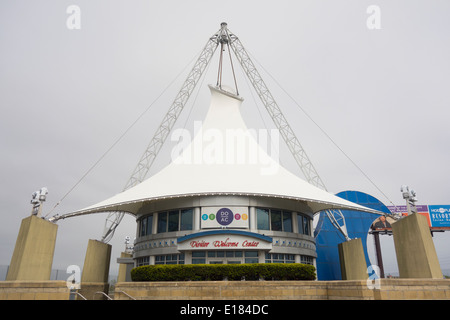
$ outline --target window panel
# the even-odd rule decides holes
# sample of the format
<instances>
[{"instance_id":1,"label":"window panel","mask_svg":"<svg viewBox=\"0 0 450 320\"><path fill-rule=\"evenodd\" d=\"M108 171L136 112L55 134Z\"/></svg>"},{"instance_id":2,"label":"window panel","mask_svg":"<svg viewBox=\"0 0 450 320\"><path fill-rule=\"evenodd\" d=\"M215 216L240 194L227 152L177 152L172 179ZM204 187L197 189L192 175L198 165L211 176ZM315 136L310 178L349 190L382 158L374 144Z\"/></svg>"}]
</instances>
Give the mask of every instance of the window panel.
<instances>
[{"instance_id":1,"label":"window panel","mask_svg":"<svg viewBox=\"0 0 450 320\"><path fill-rule=\"evenodd\" d=\"M279 210L271 210L271 230L274 231L282 231L282 220L281 211Z\"/></svg>"},{"instance_id":2,"label":"window panel","mask_svg":"<svg viewBox=\"0 0 450 320\"><path fill-rule=\"evenodd\" d=\"M195 251L193 252L192 253L192 264L205 264L206 262L205 255L206 257L206 252L204 251Z\"/></svg>"},{"instance_id":3,"label":"window panel","mask_svg":"<svg viewBox=\"0 0 450 320\"><path fill-rule=\"evenodd\" d=\"M310 235L309 220L305 215L303 218L304 232L304 234L309 235Z\"/></svg>"},{"instance_id":4,"label":"window panel","mask_svg":"<svg viewBox=\"0 0 450 320\"><path fill-rule=\"evenodd\" d=\"M168 231L170 232L174 231L178 231L179 223L179 212L178 210L176 211L171 211L169 212L168 225Z\"/></svg>"},{"instance_id":5,"label":"window panel","mask_svg":"<svg viewBox=\"0 0 450 320\"><path fill-rule=\"evenodd\" d=\"M283 211L283 231L286 232L292 232L292 214L291 212Z\"/></svg>"},{"instance_id":6,"label":"window panel","mask_svg":"<svg viewBox=\"0 0 450 320\"><path fill-rule=\"evenodd\" d=\"M149 258L148 256L146 257L142 257L137 259L137 266L139 266L148 265L149 263Z\"/></svg>"},{"instance_id":7,"label":"window panel","mask_svg":"<svg viewBox=\"0 0 450 320\"><path fill-rule=\"evenodd\" d=\"M258 257L258 251L247 251L245 252L245 256L246 258L253 257Z\"/></svg>"},{"instance_id":8,"label":"window panel","mask_svg":"<svg viewBox=\"0 0 450 320\"><path fill-rule=\"evenodd\" d=\"M158 225L157 232L160 233L167 232L167 212L161 212L159 213L158 214Z\"/></svg>"},{"instance_id":9,"label":"window panel","mask_svg":"<svg viewBox=\"0 0 450 320\"><path fill-rule=\"evenodd\" d=\"M185 210L181 210L181 223L180 230L192 230L193 228L193 209L183 209Z\"/></svg>"},{"instance_id":10,"label":"window panel","mask_svg":"<svg viewBox=\"0 0 450 320\"><path fill-rule=\"evenodd\" d=\"M297 217L298 233L303 234L304 234L303 219L303 215L299 214L298 213Z\"/></svg>"},{"instance_id":11,"label":"window panel","mask_svg":"<svg viewBox=\"0 0 450 320\"><path fill-rule=\"evenodd\" d=\"M153 219L153 215L150 215L146 218L147 222L146 235L151 235L152 233Z\"/></svg>"},{"instance_id":12,"label":"window panel","mask_svg":"<svg viewBox=\"0 0 450 320\"><path fill-rule=\"evenodd\" d=\"M270 230L269 219L269 210L267 209L258 208L256 209L257 213L257 228L260 230Z\"/></svg>"},{"instance_id":13,"label":"window panel","mask_svg":"<svg viewBox=\"0 0 450 320\"><path fill-rule=\"evenodd\" d=\"M267 263L294 263L295 261L295 255L289 254L280 254L274 253L272 254L266 254L265 261Z\"/></svg>"},{"instance_id":14,"label":"window panel","mask_svg":"<svg viewBox=\"0 0 450 320\"><path fill-rule=\"evenodd\" d=\"M192 257L205 257L206 255L205 251L196 251L192 252Z\"/></svg>"},{"instance_id":15,"label":"window panel","mask_svg":"<svg viewBox=\"0 0 450 320\"><path fill-rule=\"evenodd\" d=\"M162 212L158 213L157 233L170 232L188 230L193 230L193 210L191 207L190 209L176 210L172 210L168 212ZM147 222L147 226L148 234L151 234L152 226L153 225L151 216L149 216L149 220Z\"/></svg>"},{"instance_id":16,"label":"window panel","mask_svg":"<svg viewBox=\"0 0 450 320\"><path fill-rule=\"evenodd\" d=\"M313 265L313 257L309 256L301 255L300 259L302 264L308 264Z\"/></svg>"},{"instance_id":17,"label":"window panel","mask_svg":"<svg viewBox=\"0 0 450 320\"><path fill-rule=\"evenodd\" d=\"M174 254L170 255L161 255L155 256L155 264L159 265L162 264L184 264L184 254Z\"/></svg>"},{"instance_id":18,"label":"window panel","mask_svg":"<svg viewBox=\"0 0 450 320\"><path fill-rule=\"evenodd\" d=\"M193 257L192 262L192 264L205 264L206 262L207 261L203 258L196 258L194 259Z\"/></svg>"},{"instance_id":19,"label":"window panel","mask_svg":"<svg viewBox=\"0 0 450 320\"><path fill-rule=\"evenodd\" d=\"M141 237L146 235L147 225L147 218L142 218L140 221L140 235Z\"/></svg>"}]
</instances>

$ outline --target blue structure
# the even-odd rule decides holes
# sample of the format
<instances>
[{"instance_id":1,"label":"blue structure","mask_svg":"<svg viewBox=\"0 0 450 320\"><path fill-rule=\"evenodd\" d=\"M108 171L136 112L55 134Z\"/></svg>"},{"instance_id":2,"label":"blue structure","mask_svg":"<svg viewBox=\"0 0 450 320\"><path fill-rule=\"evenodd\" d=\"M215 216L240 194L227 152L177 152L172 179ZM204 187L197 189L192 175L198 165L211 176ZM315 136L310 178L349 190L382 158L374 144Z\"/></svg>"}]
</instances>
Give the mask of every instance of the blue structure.
<instances>
[{"instance_id":1,"label":"blue structure","mask_svg":"<svg viewBox=\"0 0 450 320\"><path fill-rule=\"evenodd\" d=\"M324 212L321 211L314 235L316 239L316 245L318 257L316 261L317 265L317 274L318 280L342 280L339 261L338 244L345 241L344 236L333 226ZM376 214L357 211L341 210L345 218L348 235L351 239L357 238L361 238L367 264L370 265L367 248L367 238L370 227L375 219L380 216ZM386 213L390 213L389 209L380 201L371 195L357 191L344 191L335 195L358 204Z\"/></svg>"}]
</instances>

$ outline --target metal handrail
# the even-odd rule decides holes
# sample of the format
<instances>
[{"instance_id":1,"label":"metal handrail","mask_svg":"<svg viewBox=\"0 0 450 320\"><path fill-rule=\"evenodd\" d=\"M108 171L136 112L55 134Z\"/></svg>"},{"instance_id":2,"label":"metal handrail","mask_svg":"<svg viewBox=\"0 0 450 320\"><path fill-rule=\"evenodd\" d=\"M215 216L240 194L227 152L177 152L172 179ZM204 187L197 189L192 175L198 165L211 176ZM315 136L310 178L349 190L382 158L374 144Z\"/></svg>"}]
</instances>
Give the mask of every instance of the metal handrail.
<instances>
[{"instance_id":1,"label":"metal handrail","mask_svg":"<svg viewBox=\"0 0 450 320\"><path fill-rule=\"evenodd\" d=\"M137 299L133 297L124 291L118 290L119 291L114 291L118 293L123 293L124 294L128 297L133 300L135 300Z\"/></svg>"},{"instance_id":2,"label":"metal handrail","mask_svg":"<svg viewBox=\"0 0 450 320\"><path fill-rule=\"evenodd\" d=\"M99 293L102 294L107 297L108 300L112 300L113 299L106 294L106 293L99 291L100 292L96 292L95 291L94 296Z\"/></svg>"},{"instance_id":3,"label":"metal handrail","mask_svg":"<svg viewBox=\"0 0 450 320\"><path fill-rule=\"evenodd\" d=\"M83 295L76 291L71 291L70 294L75 294L79 296L84 300L87 300Z\"/></svg>"}]
</instances>

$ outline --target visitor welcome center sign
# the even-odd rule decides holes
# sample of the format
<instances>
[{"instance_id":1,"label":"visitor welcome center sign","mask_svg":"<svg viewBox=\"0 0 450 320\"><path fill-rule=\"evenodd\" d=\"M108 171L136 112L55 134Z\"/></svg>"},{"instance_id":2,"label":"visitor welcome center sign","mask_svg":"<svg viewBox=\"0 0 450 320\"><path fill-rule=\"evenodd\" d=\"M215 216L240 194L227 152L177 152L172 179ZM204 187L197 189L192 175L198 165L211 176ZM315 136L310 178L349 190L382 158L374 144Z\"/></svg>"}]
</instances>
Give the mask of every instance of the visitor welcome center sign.
<instances>
[{"instance_id":1,"label":"visitor welcome center sign","mask_svg":"<svg viewBox=\"0 0 450 320\"><path fill-rule=\"evenodd\" d=\"M230 250L253 249L272 250L272 242L270 238L262 237L256 237L246 232L237 231L228 233L224 233L213 231L207 231L202 235L194 237L190 237L186 239L179 239L177 246L178 250L182 251L186 250L190 251L197 250Z\"/></svg>"}]
</instances>

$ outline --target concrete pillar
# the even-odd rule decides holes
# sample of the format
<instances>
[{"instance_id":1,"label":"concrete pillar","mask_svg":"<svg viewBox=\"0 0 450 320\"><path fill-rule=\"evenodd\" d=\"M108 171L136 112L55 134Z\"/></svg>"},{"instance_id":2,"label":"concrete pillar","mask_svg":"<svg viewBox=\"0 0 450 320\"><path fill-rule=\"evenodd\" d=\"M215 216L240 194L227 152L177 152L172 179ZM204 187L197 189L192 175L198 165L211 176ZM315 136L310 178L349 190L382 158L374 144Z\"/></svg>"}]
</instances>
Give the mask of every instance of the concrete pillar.
<instances>
[{"instance_id":1,"label":"concrete pillar","mask_svg":"<svg viewBox=\"0 0 450 320\"><path fill-rule=\"evenodd\" d=\"M249 209L249 229L252 231L256 231L257 229L256 212L256 208L252 206Z\"/></svg>"},{"instance_id":2,"label":"concrete pillar","mask_svg":"<svg viewBox=\"0 0 450 320\"><path fill-rule=\"evenodd\" d=\"M431 278L442 279L443 276L438 259L426 217L419 214L413 214L399 220L392 224L392 228L395 248L400 278Z\"/></svg>"},{"instance_id":3,"label":"concrete pillar","mask_svg":"<svg viewBox=\"0 0 450 320\"><path fill-rule=\"evenodd\" d=\"M365 280L368 278L367 267L364 254L361 238L357 238L349 241L338 244L338 248L340 261L342 280Z\"/></svg>"},{"instance_id":4,"label":"concrete pillar","mask_svg":"<svg viewBox=\"0 0 450 320\"><path fill-rule=\"evenodd\" d=\"M193 230L200 230L201 212L200 207L195 207L194 210L194 219Z\"/></svg>"},{"instance_id":5,"label":"concrete pillar","mask_svg":"<svg viewBox=\"0 0 450 320\"><path fill-rule=\"evenodd\" d=\"M152 234L156 234L157 233L158 223L158 215L157 213L153 213L152 228Z\"/></svg>"},{"instance_id":6,"label":"concrete pillar","mask_svg":"<svg viewBox=\"0 0 450 320\"><path fill-rule=\"evenodd\" d=\"M132 258L132 253L122 252L120 258L116 260L119 264L119 272L117 282L131 282L131 269L133 269L134 265L134 261Z\"/></svg>"},{"instance_id":7,"label":"concrete pillar","mask_svg":"<svg viewBox=\"0 0 450 320\"><path fill-rule=\"evenodd\" d=\"M80 293L89 300L101 300L105 298L103 295L96 292L103 292L108 295L109 286L108 282L111 253L111 245L95 240L90 239L88 243L81 279L81 284Z\"/></svg>"},{"instance_id":8,"label":"concrete pillar","mask_svg":"<svg viewBox=\"0 0 450 320\"><path fill-rule=\"evenodd\" d=\"M52 266L58 226L53 223L33 215L22 220L11 262L6 280L10 281L17 280L50 280Z\"/></svg>"}]
</instances>

